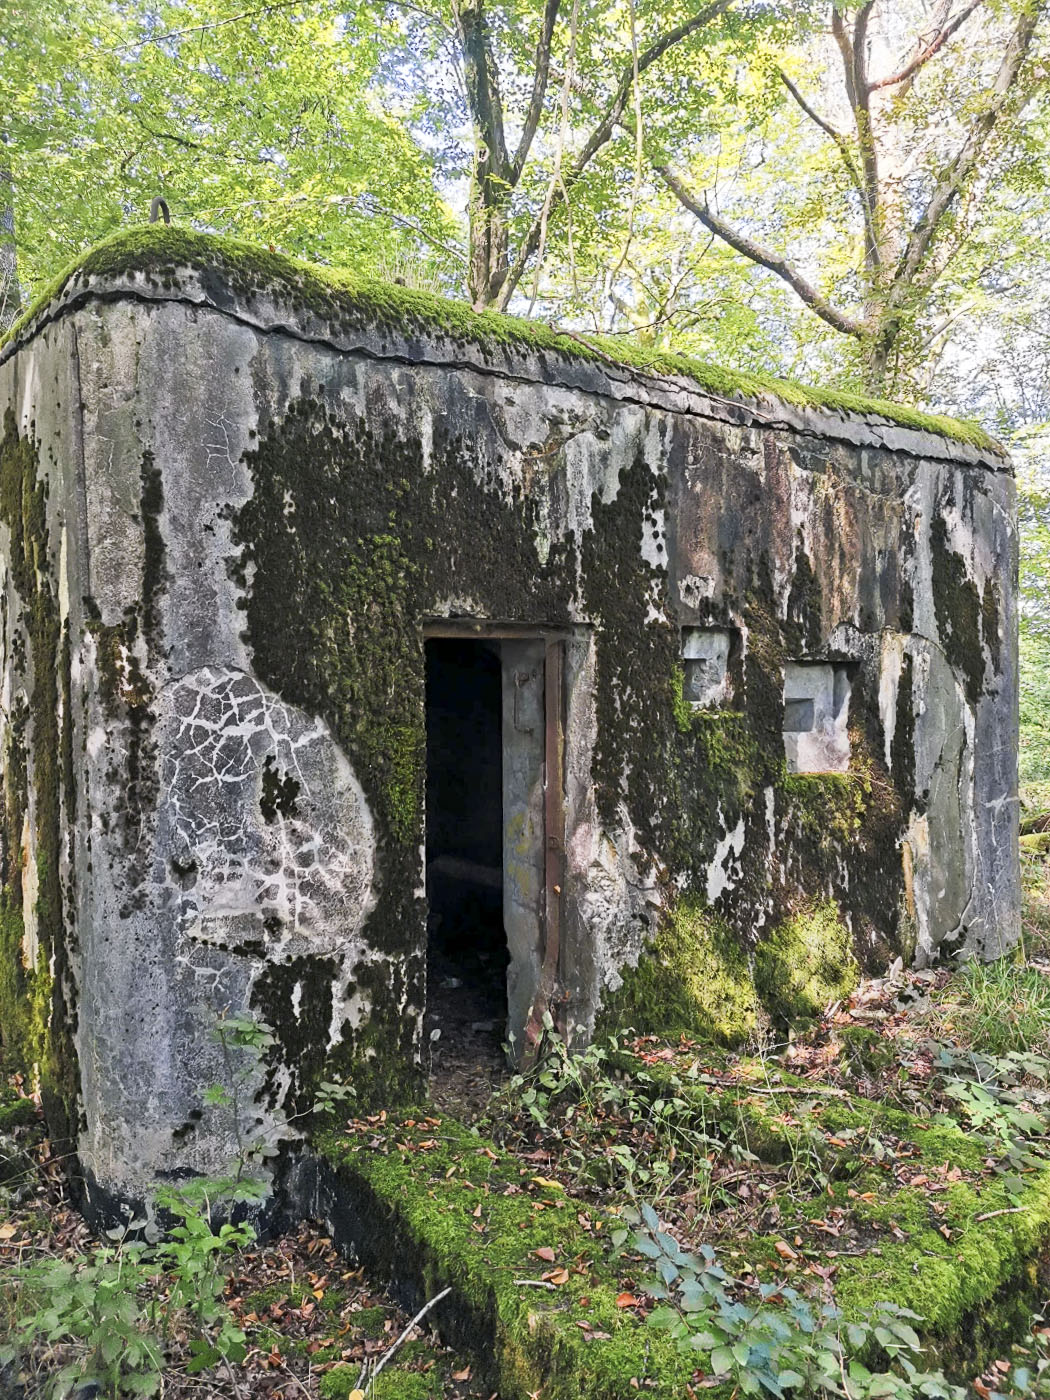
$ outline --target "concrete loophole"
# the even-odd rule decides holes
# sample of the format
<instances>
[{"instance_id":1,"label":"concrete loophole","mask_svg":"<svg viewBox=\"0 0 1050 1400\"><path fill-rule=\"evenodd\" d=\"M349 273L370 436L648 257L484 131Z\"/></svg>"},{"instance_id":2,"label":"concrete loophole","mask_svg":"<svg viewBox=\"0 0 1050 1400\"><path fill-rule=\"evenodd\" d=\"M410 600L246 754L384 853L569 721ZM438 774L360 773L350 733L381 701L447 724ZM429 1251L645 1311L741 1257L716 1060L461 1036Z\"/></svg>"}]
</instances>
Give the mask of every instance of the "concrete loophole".
<instances>
[{"instance_id":1,"label":"concrete loophole","mask_svg":"<svg viewBox=\"0 0 1050 1400\"><path fill-rule=\"evenodd\" d=\"M682 637L683 675L683 699L697 708L712 708L726 703L730 697L729 662L734 636L729 629L698 627L684 627Z\"/></svg>"},{"instance_id":2,"label":"concrete loophole","mask_svg":"<svg viewBox=\"0 0 1050 1400\"><path fill-rule=\"evenodd\" d=\"M844 772L849 769L850 751L848 723L851 683L849 669L845 666L822 662L794 661L785 664L783 733L788 771L794 773Z\"/></svg>"}]
</instances>

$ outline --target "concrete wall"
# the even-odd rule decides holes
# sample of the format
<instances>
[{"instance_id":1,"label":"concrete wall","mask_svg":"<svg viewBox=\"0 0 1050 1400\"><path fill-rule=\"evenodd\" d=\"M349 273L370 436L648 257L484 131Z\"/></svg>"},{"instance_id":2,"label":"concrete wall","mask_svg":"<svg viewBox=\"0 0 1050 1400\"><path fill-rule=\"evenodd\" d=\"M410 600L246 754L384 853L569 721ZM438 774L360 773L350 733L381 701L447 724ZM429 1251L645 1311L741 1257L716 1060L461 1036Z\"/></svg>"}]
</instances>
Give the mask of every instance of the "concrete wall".
<instances>
[{"instance_id":1,"label":"concrete wall","mask_svg":"<svg viewBox=\"0 0 1050 1400\"><path fill-rule=\"evenodd\" d=\"M568 1024L587 1027L681 899L700 901L749 955L791 913L831 899L863 964L876 968L898 953L925 963L950 946L990 958L1017 937L1015 518L1012 479L999 456L877 420L721 399L692 384L520 349L485 355L456 337L346 324L260 294L239 300L219 275L173 268L166 283L116 271L58 302L0 362L4 724L6 1047L36 1057L98 1199L138 1196L163 1173L225 1169L248 1146L293 1135L319 1074L341 1071L381 1094L410 1091L418 1076L423 984L422 818L423 623L459 615L565 629L565 868L559 1001ZM802 660L849 672L849 774L808 779L786 773L784 670ZM683 627L730 634L725 685L710 707L682 700ZM514 1007L528 1005L535 975L535 869L506 891ZM263 1017L276 1035L260 1061L216 1035L226 1014ZM208 1105L206 1086L234 1081L234 1106Z\"/></svg>"}]
</instances>

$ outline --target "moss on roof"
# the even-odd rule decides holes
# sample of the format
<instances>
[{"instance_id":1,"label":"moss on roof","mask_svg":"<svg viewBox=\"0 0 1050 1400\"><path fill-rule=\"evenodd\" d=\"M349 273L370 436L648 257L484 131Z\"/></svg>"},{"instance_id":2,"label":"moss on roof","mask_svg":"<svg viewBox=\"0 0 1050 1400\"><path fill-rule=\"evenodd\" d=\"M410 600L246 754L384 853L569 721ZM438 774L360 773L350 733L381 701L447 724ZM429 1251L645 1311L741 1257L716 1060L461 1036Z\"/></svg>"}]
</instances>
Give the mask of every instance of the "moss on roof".
<instances>
[{"instance_id":1,"label":"moss on roof","mask_svg":"<svg viewBox=\"0 0 1050 1400\"><path fill-rule=\"evenodd\" d=\"M386 283L345 270L308 264L232 238L161 226L147 226L119 232L88 250L46 287L0 342L0 348L18 337L53 299L71 285L91 278L138 273L173 290L179 269L188 268L200 274L221 273L235 296L249 300L262 291L287 301L294 309L340 325L444 335L489 351L498 349L553 353L572 361L613 362L629 371L688 377L713 394L751 399L771 397L798 407L878 417L906 427L996 451L999 447L979 425L844 391L804 386L789 380L725 368L673 352L653 350L625 338L588 335L585 340L537 322L491 312L476 313L466 303Z\"/></svg>"}]
</instances>

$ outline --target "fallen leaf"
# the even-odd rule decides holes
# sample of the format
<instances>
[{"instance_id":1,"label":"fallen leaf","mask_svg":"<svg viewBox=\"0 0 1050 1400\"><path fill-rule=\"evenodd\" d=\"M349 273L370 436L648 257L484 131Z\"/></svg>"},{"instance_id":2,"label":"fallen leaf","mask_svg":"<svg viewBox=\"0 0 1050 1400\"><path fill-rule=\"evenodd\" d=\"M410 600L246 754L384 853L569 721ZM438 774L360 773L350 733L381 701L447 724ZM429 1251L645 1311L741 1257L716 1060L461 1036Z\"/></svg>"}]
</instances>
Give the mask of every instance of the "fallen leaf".
<instances>
[{"instance_id":1,"label":"fallen leaf","mask_svg":"<svg viewBox=\"0 0 1050 1400\"><path fill-rule=\"evenodd\" d=\"M543 1275L543 1280L558 1286L564 1285L569 1279L569 1274L567 1269L561 1267Z\"/></svg>"},{"instance_id":2,"label":"fallen leaf","mask_svg":"<svg viewBox=\"0 0 1050 1400\"><path fill-rule=\"evenodd\" d=\"M18 1232L18 1226L11 1224L6 1224L0 1227L0 1240L11 1240Z\"/></svg>"},{"instance_id":3,"label":"fallen leaf","mask_svg":"<svg viewBox=\"0 0 1050 1400\"><path fill-rule=\"evenodd\" d=\"M545 1246L537 1248L533 1252L534 1256L548 1263L554 1263L556 1255L554 1250L550 1247Z\"/></svg>"},{"instance_id":4,"label":"fallen leaf","mask_svg":"<svg viewBox=\"0 0 1050 1400\"><path fill-rule=\"evenodd\" d=\"M794 1249L785 1241L781 1240L776 1242L774 1247L779 1256L786 1260L794 1260L798 1257Z\"/></svg>"},{"instance_id":5,"label":"fallen leaf","mask_svg":"<svg viewBox=\"0 0 1050 1400\"><path fill-rule=\"evenodd\" d=\"M546 1189L558 1190L562 1189L560 1182L538 1176L535 1176L530 1179L532 1183Z\"/></svg>"},{"instance_id":6,"label":"fallen leaf","mask_svg":"<svg viewBox=\"0 0 1050 1400\"><path fill-rule=\"evenodd\" d=\"M617 1295L615 1302L617 1307L622 1309L637 1306L639 1302L638 1298L630 1292L622 1292Z\"/></svg>"},{"instance_id":7,"label":"fallen leaf","mask_svg":"<svg viewBox=\"0 0 1050 1400\"><path fill-rule=\"evenodd\" d=\"M455 1381L466 1381L470 1379L471 1375L471 1369L469 1365L460 1370L452 1372L451 1378Z\"/></svg>"}]
</instances>

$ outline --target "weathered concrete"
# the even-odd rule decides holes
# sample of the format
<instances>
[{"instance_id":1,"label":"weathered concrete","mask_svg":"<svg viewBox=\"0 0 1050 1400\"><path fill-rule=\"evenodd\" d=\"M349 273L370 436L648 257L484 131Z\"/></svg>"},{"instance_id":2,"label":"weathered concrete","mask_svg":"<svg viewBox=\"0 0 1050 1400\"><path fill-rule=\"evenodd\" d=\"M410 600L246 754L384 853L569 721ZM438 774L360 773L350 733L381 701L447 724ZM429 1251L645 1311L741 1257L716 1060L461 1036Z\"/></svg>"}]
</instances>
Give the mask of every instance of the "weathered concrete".
<instances>
[{"instance_id":1,"label":"weathered concrete","mask_svg":"<svg viewBox=\"0 0 1050 1400\"><path fill-rule=\"evenodd\" d=\"M4 744L5 748L4 955L9 961L3 1044L37 1060L88 1176L118 1196L136 1197L165 1172L217 1172L260 1143L292 1135L320 1075L343 1072L366 1092L407 1092L418 1074L424 989L422 635L434 619L473 618L521 625L522 640L504 642L504 908L511 949L510 1029L528 1019L543 953L542 708L535 636L563 638L564 845L555 1011L585 1031L682 897L704 901L747 953L799 910L834 900L863 965L960 949L990 957L1017 937L1015 516L1012 478L1000 454L880 419L715 396L694 382L521 347L486 349L451 334L357 324L259 292L240 300L217 252L214 268L107 274L66 289L0 358ZM804 662L824 738L809 755L784 717ZM272 1025L277 1043L257 1058L215 1034L224 1014L248 1014ZM710 662L715 681L690 694L687 663ZM210 1084L232 1087L232 1106L207 1102ZM528 836L515 856L512 821ZM837 776L804 776L819 761Z\"/></svg>"}]
</instances>

